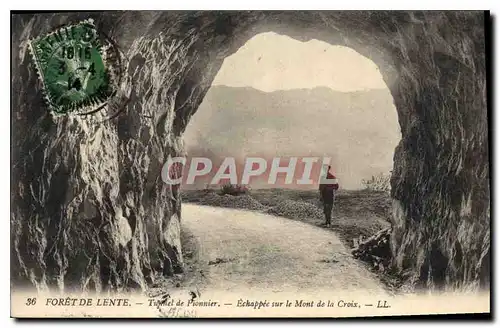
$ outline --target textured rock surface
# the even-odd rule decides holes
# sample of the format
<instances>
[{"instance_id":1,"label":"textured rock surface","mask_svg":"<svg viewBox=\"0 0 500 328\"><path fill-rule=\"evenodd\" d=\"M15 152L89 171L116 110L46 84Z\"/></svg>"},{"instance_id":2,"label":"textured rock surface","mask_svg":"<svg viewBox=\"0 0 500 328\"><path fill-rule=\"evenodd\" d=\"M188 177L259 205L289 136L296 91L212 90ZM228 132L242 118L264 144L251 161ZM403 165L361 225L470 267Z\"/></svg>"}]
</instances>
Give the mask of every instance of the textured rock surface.
<instances>
[{"instance_id":1,"label":"textured rock surface","mask_svg":"<svg viewBox=\"0 0 500 328\"><path fill-rule=\"evenodd\" d=\"M392 242L396 268L409 273L410 279L429 287L478 285L489 283L489 250L490 204L487 124L484 25L483 13L437 12L424 13L382 12L284 12L207 12L193 13L114 12L51 14L14 16L12 41L13 161L12 239L13 243L12 276L18 283L27 282L40 288L47 286L98 289L109 288L142 287L157 272L171 273L182 268L179 244L171 241L177 235L178 224L170 224L172 215L181 218L180 201L176 191L161 183L160 168L167 156L182 153L181 136L191 116L197 109L224 59L257 33L271 30L301 40L315 39L350 47L377 63L394 98L403 138L395 152L395 166L391 183L394 206ZM75 22L93 17L99 29L115 40L126 58L126 82L122 85L123 93L129 97L126 110L113 119L98 124L99 117L53 118L48 114L27 49L27 40L63 24Z\"/></svg>"}]
</instances>

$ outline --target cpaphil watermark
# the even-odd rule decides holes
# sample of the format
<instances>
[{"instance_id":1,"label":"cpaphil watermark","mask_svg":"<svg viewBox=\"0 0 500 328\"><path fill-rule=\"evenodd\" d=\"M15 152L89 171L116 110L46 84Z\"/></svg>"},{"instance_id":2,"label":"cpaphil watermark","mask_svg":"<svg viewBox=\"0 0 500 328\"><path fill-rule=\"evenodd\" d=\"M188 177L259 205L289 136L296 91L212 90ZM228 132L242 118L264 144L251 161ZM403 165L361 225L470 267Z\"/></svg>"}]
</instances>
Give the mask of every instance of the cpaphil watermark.
<instances>
[{"instance_id":1,"label":"cpaphil watermark","mask_svg":"<svg viewBox=\"0 0 500 328\"><path fill-rule=\"evenodd\" d=\"M161 172L162 180L169 185L185 184L190 185L200 183L201 180L207 184L212 185L231 184L248 185L257 180L272 185L312 185L320 183L325 184L338 184L337 179L328 179L326 173L330 164L331 158L327 157L277 157L269 159L258 157L247 157L242 161L232 157L222 158L216 165L210 158L202 157L170 157L164 165Z\"/></svg>"}]
</instances>

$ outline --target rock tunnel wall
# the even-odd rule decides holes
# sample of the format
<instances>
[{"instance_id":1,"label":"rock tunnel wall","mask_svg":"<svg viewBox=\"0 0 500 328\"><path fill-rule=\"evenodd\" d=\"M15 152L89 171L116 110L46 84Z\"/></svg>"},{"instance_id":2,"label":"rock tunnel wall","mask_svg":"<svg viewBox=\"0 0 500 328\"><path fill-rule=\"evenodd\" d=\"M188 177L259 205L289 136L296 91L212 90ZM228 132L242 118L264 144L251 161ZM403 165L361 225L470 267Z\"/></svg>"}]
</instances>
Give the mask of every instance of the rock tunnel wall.
<instances>
[{"instance_id":1,"label":"rock tunnel wall","mask_svg":"<svg viewBox=\"0 0 500 328\"><path fill-rule=\"evenodd\" d=\"M330 43L351 47L377 64L394 98L403 137L394 154L395 165L391 182L394 202L392 247L394 255L394 269L418 286L436 288L489 286L490 246L490 201L484 17L482 12L310 12L123 12L14 15L12 37L12 198L11 223L12 245L11 267L13 283L43 288L104 290L108 289L143 288L158 274L170 274L182 271L182 254L180 243L181 202L178 191L161 182L160 170L167 156L182 155L182 132L202 101L224 59L257 33L269 31L285 34L300 40L319 39ZM76 22L93 17L98 28L116 42L125 59L123 65L126 78L120 87L119 97L127 98L125 109L116 117L102 122L103 114L81 117L51 117L43 101L41 87L27 50L27 40L50 31L58 26Z\"/></svg>"}]
</instances>

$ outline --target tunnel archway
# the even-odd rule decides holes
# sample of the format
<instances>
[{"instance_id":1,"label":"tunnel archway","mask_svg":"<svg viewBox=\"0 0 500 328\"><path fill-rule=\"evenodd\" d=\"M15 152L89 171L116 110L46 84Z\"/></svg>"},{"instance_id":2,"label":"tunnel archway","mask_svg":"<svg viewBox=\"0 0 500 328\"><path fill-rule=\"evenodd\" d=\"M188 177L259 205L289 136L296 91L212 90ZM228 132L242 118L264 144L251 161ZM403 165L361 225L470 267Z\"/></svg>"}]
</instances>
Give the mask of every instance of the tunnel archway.
<instances>
[{"instance_id":1,"label":"tunnel archway","mask_svg":"<svg viewBox=\"0 0 500 328\"><path fill-rule=\"evenodd\" d=\"M226 57L211 86L182 136L188 157L207 156L216 167L226 157L234 158L240 179L246 158L256 156L269 159L276 157L305 156L327 157L331 159L332 171L340 179L343 190L358 190L365 187L363 181L375 178L386 181L393 167L394 150L401 137L397 114L392 96L376 65L370 60L348 47L336 46L315 39L305 42L271 32L256 34L233 54ZM292 183L287 186L281 178L278 184L268 184L264 173L249 185L253 189L280 187L306 190L317 189L317 184L299 185ZM184 189L202 189L209 186L216 171L214 166L208 175L196 178L193 184L183 185ZM301 174L299 169L293 170L297 177Z\"/></svg>"},{"instance_id":2,"label":"tunnel archway","mask_svg":"<svg viewBox=\"0 0 500 328\"><path fill-rule=\"evenodd\" d=\"M36 286L74 284L84 288L81 281L92 281L99 285L105 280L117 289L129 284L145 285L155 271L172 272L182 263L177 244L181 207L177 192L158 182L159 173L167 156L182 154L182 133L203 99L224 59L257 33L272 31L300 40L319 39L331 44L350 47L377 64L394 99L403 137L396 150L391 192L394 204L392 240L395 270L406 273L408 280L419 282L427 287L442 286L489 285L490 209L488 137L486 92L485 19L482 12L309 12L259 12L69 13L64 16L41 14L14 21L13 50L13 84L26 98L13 97L13 107L17 109L16 128L32 131L27 137L15 133L13 162L30 151L35 153L13 169L20 182L14 186L13 231L14 271L19 278ZM127 68L130 84L121 86L130 94L126 114L102 125L93 125L82 118L53 118L40 111L41 88L30 65L26 41L59 25L83 20L90 16L118 42L129 61ZM112 223L104 233L88 229L89 239L81 240L83 226L76 225L74 209L89 203L93 206L96 217ZM88 264L66 265L82 259L77 248L62 241L74 238L82 245L95 245L97 239L105 246L103 261L88 260ZM73 198L41 199L25 190L39 190L49 194L63 183ZM84 150L86 163L113 162L108 171L88 171L80 155ZM33 151L39 149L52 149L54 158L42 167L46 154ZM69 142L62 138L69 129L76 137ZM34 248L36 254L52 253L30 260ZM65 226L65 239L55 238ZM31 250L22 243L29 236ZM120 239L128 225L131 233ZM93 136L98 132L104 136L96 141ZM50 200L50 211L41 209ZM68 178L64 181L57 180L62 174ZM103 152L91 149L116 149ZM31 231L42 231L34 236Z\"/></svg>"}]
</instances>

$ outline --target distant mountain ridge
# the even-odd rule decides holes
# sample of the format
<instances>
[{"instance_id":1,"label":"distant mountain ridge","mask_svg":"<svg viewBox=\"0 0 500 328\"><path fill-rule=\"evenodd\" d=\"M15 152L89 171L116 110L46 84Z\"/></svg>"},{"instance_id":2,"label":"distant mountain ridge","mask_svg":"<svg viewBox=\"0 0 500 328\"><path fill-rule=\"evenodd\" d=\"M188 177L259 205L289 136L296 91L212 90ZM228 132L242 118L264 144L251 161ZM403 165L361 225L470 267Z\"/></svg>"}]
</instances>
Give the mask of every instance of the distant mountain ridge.
<instances>
[{"instance_id":1,"label":"distant mountain ridge","mask_svg":"<svg viewBox=\"0 0 500 328\"><path fill-rule=\"evenodd\" d=\"M257 155L269 157L280 156L332 156L332 166L342 182L343 188L354 189L362 187L361 180L382 172L387 173L392 169L392 160L394 149L401 137L397 116L392 97L387 89L376 89L352 92L339 92L323 87L266 92L247 87L212 86L198 110L191 120L184 135L186 148L189 156L207 156L213 158L232 156L239 158Z\"/></svg>"}]
</instances>

